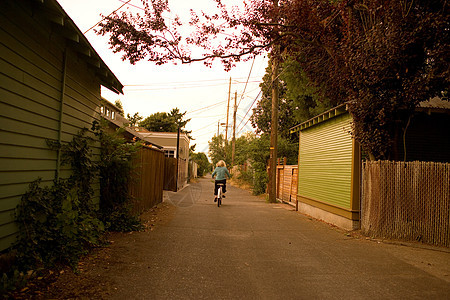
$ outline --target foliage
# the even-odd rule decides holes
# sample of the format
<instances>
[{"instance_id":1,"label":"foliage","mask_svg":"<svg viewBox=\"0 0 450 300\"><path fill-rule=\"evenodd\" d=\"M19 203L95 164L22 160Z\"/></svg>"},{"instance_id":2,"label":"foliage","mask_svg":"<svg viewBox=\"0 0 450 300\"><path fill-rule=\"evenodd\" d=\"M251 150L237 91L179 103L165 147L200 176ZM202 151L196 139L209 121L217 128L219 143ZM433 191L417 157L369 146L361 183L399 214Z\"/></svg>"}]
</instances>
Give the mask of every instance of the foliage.
<instances>
[{"instance_id":1,"label":"foliage","mask_svg":"<svg viewBox=\"0 0 450 300\"><path fill-rule=\"evenodd\" d=\"M159 65L178 60L182 63L190 63L196 61L202 61L209 67L215 58L221 58L226 70L231 69L238 61L251 59L255 55L263 52L269 48L278 37L272 33L272 25L262 25L272 23L276 13L277 9L268 5L269 1L254 1L246 2L242 12L235 8L229 10L223 5L221 0L211 0L217 3L217 9L208 13L191 11L191 18L188 24L183 24L178 16L174 17L170 23L164 18L164 14L170 10L167 0L142 0L146 8L143 16L124 12L120 14L115 13L108 16L100 24L101 29L96 32L101 35L110 35L109 42L114 52L123 53L122 60L128 60L133 64L145 58ZM200 57L194 57L193 53L205 53ZM217 39L217 35L223 36L222 40ZM185 29L189 26L192 30Z\"/></svg>"},{"instance_id":2,"label":"foliage","mask_svg":"<svg viewBox=\"0 0 450 300\"><path fill-rule=\"evenodd\" d=\"M241 166L245 164L248 166L248 171L242 172L238 179L243 180L252 185L254 195L265 193L268 180L267 171L267 162L269 158L269 150L270 140L269 135L265 134L258 136L252 133L248 133L236 139L235 165ZM225 143L223 136L219 134L219 137L215 136L209 143L209 154L214 164L219 160L224 158L228 166L232 165L227 161L231 161L231 147L230 143ZM296 164L298 155L298 145L297 141L293 142L282 137L278 141L279 154L283 157L287 157L290 164Z\"/></svg>"},{"instance_id":3,"label":"foliage","mask_svg":"<svg viewBox=\"0 0 450 300\"><path fill-rule=\"evenodd\" d=\"M61 180L50 187L40 187L40 180L36 180L30 184L29 190L24 195L21 202L16 211L16 220L20 229L19 239L15 246L17 251L18 266L23 270L33 269L37 266L46 267L51 267L57 264L68 264L75 267L78 260L87 250L91 246L100 245L100 240L104 227L102 222L96 218L96 211L83 211L79 196L80 191L67 181Z\"/></svg>"},{"instance_id":4,"label":"foliage","mask_svg":"<svg viewBox=\"0 0 450 300\"><path fill-rule=\"evenodd\" d=\"M356 138L373 158L384 159L392 157L393 144L405 125L415 106L420 102L442 94L448 90L449 82L449 21L448 6L445 1L392 1L381 0L369 1L355 1L323 2L316 7L305 1L297 1L286 10L286 25L291 26L291 39L286 39L286 46L291 56L296 58L311 81L317 86L324 86L326 95L335 103L349 101L354 120L354 133ZM299 42L298 36L308 41Z\"/></svg>"},{"instance_id":5,"label":"foliage","mask_svg":"<svg viewBox=\"0 0 450 300\"><path fill-rule=\"evenodd\" d=\"M211 170L211 164L208 159L205 153L201 152L199 153L192 153L191 156L192 160L197 163L198 166L197 173L198 176L203 176L208 172Z\"/></svg>"},{"instance_id":6,"label":"foliage","mask_svg":"<svg viewBox=\"0 0 450 300\"><path fill-rule=\"evenodd\" d=\"M249 148L250 158L249 156L250 161L251 169L253 173L253 179L252 186L253 194L257 195L265 193L268 181L267 166L267 162L269 158L269 151L270 139L268 135L262 135L260 138L254 137L250 139Z\"/></svg>"},{"instance_id":7,"label":"foliage","mask_svg":"<svg viewBox=\"0 0 450 300\"><path fill-rule=\"evenodd\" d=\"M98 123L94 122L93 129L101 143L101 163L92 162L92 148L93 138L88 136L87 129L83 129L71 142L61 145L53 142L49 142L50 147L61 152L61 165L70 165L72 173L70 177L65 179L60 178L54 181L53 185L42 186L40 178L31 183L27 192L23 195L22 200L16 209L16 221L19 227L19 236L14 248L17 253L17 271L43 267L47 268L60 264L68 264L75 268L79 259L90 247L102 245L102 236L106 223L109 230L120 231L138 230L142 228L139 219L131 214L127 189L133 167L132 162L133 157L139 148L138 144L127 144L118 136L120 132L110 134L102 130ZM100 207L93 201L94 191L92 185L100 176L101 194Z\"/></svg>"},{"instance_id":8,"label":"foliage","mask_svg":"<svg viewBox=\"0 0 450 300\"><path fill-rule=\"evenodd\" d=\"M133 161L142 144L136 143L128 143L120 136L124 129L118 129L115 133L110 133L98 126L96 131L101 143L101 160L98 165L100 176L100 189L101 193L100 206L100 218L105 223L107 230L114 231L129 231L140 230L142 226L137 216L133 215L130 208L129 185L132 179L134 165Z\"/></svg>"},{"instance_id":9,"label":"foliage","mask_svg":"<svg viewBox=\"0 0 450 300\"><path fill-rule=\"evenodd\" d=\"M387 159L393 157L397 135L401 135L415 106L420 102L436 96L443 97L442 92L448 91L450 75L449 70L449 42L450 36L448 4L443 1L388 1L387 5L378 0L363 7L354 5L350 13L357 21L350 24L352 43L345 41L342 46L346 62L350 67L345 70L352 88L349 92L350 108L354 118L354 129L357 138L373 157L380 159Z\"/></svg>"},{"instance_id":10,"label":"foliage","mask_svg":"<svg viewBox=\"0 0 450 300\"><path fill-rule=\"evenodd\" d=\"M89 146L92 139L86 136L86 130L82 130L70 143L59 147L62 154L62 163L71 165L72 175L67 179L56 180L52 186L40 186L41 180L39 179L31 183L27 192L23 195L22 200L16 209L16 220L19 227L19 237L14 247L17 251L17 264L20 270L27 270L36 267L49 267L59 263L68 264L75 267L79 258L87 251L88 247L101 244L101 238L104 228L103 224L97 217L97 208L92 199L93 191L91 184L97 175L94 164L91 159L92 155Z\"/></svg>"},{"instance_id":11,"label":"foliage","mask_svg":"<svg viewBox=\"0 0 450 300\"><path fill-rule=\"evenodd\" d=\"M139 112L137 112L132 116L129 114L127 114L127 119L129 122L129 124L127 124L131 127L134 127L138 125L139 123L143 118L143 117L139 115Z\"/></svg>"},{"instance_id":12,"label":"foliage","mask_svg":"<svg viewBox=\"0 0 450 300\"><path fill-rule=\"evenodd\" d=\"M7 293L21 288L25 286L29 279L36 274L33 272L28 272L26 273L22 271L20 271L16 268L14 268L8 272L3 272L2 276L0 279L0 295L4 295L3 299L7 299Z\"/></svg>"},{"instance_id":13,"label":"foliage","mask_svg":"<svg viewBox=\"0 0 450 300\"><path fill-rule=\"evenodd\" d=\"M105 223L108 231L117 232L126 232L139 231L145 229L139 217L132 213L130 205L123 204L121 205L116 205L113 209L109 209L110 214L106 214L102 209L102 219Z\"/></svg>"},{"instance_id":14,"label":"foliage","mask_svg":"<svg viewBox=\"0 0 450 300\"><path fill-rule=\"evenodd\" d=\"M448 4L443 0L401 0L353 0L329 1L281 0L277 1L261 0L246 1L242 9L226 7L221 0L215 0L218 10L207 13L191 12L190 26L194 28L186 37L180 29L183 25L177 17L168 25L163 16L169 7L166 0L144 1L146 8L144 16L136 16L126 13L111 15L102 22L99 34L110 34L110 43L115 52L123 52L123 58L133 63L145 58L158 64L174 61L185 63L203 61L210 66L214 58L220 58L227 70L234 66L236 62L249 59L265 51L280 49L280 53L298 62L309 83L315 86L333 105L350 102L350 110L354 117L354 134L365 150L375 158L388 158L391 154L392 144L417 104L436 96L447 98L450 77L449 66L449 43L450 38ZM193 57L195 47L202 49L200 57ZM312 100L305 98L303 103Z\"/></svg>"},{"instance_id":15,"label":"foliage","mask_svg":"<svg viewBox=\"0 0 450 300\"><path fill-rule=\"evenodd\" d=\"M290 57L286 57L282 65L280 80L285 84L286 88L285 100L290 104L292 114L291 118L295 120L296 125L314 117L333 107L335 105L328 98L323 95L323 87L318 88L312 84L299 63Z\"/></svg>"},{"instance_id":16,"label":"foliage","mask_svg":"<svg viewBox=\"0 0 450 300\"><path fill-rule=\"evenodd\" d=\"M222 135L212 137L212 139L208 142L209 146L209 151L208 149L209 156L211 159L214 167L219 160L224 160L227 166L231 166L231 143L225 140L224 136L221 134Z\"/></svg>"},{"instance_id":17,"label":"foliage","mask_svg":"<svg viewBox=\"0 0 450 300\"><path fill-rule=\"evenodd\" d=\"M309 119L322 112L332 107L332 105L329 100L321 95L320 90L311 85L305 73L298 62L287 56L280 68L279 84L278 121L278 131L281 137L291 139L289 129L298 124ZM272 80L271 76L272 68L272 59L269 59L269 65L266 69L266 73L263 78L263 82L260 84L262 96L258 103L257 107L253 109L253 114L251 117L252 126L256 129L258 133L270 133L271 127L272 101Z\"/></svg>"},{"instance_id":18,"label":"foliage","mask_svg":"<svg viewBox=\"0 0 450 300\"><path fill-rule=\"evenodd\" d=\"M139 126L143 127L150 131L155 132L177 132L178 128L183 129L190 120L191 119L184 120L185 112L181 114L178 108L173 108L169 113L163 112L158 112L151 115L140 122L139 121ZM182 130L180 131L189 134L192 132L190 131Z\"/></svg>"},{"instance_id":19,"label":"foliage","mask_svg":"<svg viewBox=\"0 0 450 300\"><path fill-rule=\"evenodd\" d=\"M122 102L119 99L115 101L115 106L119 109L119 113L118 111L119 115L120 115L124 117L124 110Z\"/></svg>"},{"instance_id":20,"label":"foliage","mask_svg":"<svg viewBox=\"0 0 450 300\"><path fill-rule=\"evenodd\" d=\"M61 155L61 165L70 165L72 174L68 179L70 185L78 191L78 194L80 209L85 212L96 210L96 206L93 200L93 193L94 193L92 185L93 180L98 176L98 171L96 166L92 159L92 149L91 145L94 141L92 137L88 136L88 129L83 128L69 143L55 147L60 147ZM50 142L49 146L54 147Z\"/></svg>"},{"instance_id":21,"label":"foliage","mask_svg":"<svg viewBox=\"0 0 450 300\"><path fill-rule=\"evenodd\" d=\"M298 137L296 136L291 139L284 138L282 137L278 139L278 157L281 159L287 158L287 164L290 165L297 165L298 163L298 156L299 144Z\"/></svg>"}]
</instances>

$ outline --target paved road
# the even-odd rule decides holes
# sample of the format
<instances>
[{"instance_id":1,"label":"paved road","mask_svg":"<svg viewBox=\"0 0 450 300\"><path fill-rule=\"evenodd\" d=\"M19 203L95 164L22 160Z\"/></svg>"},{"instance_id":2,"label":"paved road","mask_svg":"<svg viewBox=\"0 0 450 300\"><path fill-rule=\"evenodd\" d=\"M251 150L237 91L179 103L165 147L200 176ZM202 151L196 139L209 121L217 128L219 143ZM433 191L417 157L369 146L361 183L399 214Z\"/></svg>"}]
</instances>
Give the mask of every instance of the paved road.
<instances>
[{"instance_id":1,"label":"paved road","mask_svg":"<svg viewBox=\"0 0 450 300\"><path fill-rule=\"evenodd\" d=\"M130 256L123 259L123 267L135 270L134 275L121 278L113 295L113 299L450 299L450 252L391 245L349 237L343 232L295 212L288 205L266 203L261 198L252 196L249 192L231 186L222 207L218 208L212 201L212 183L210 179L200 179L199 183L190 186L177 193L172 193L169 200L178 206L174 218L167 224L158 228L145 240L138 240L138 244L130 245ZM133 251L146 251L147 255L135 259ZM131 270L122 269L124 275Z\"/></svg>"}]
</instances>

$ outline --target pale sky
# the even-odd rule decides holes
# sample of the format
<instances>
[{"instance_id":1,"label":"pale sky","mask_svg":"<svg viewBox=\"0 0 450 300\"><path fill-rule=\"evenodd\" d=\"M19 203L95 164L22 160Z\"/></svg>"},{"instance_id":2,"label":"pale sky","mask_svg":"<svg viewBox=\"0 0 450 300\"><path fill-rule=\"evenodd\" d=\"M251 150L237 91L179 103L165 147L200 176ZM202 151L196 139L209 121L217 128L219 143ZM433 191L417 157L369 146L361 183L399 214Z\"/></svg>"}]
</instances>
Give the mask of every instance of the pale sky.
<instances>
[{"instance_id":1,"label":"pale sky","mask_svg":"<svg viewBox=\"0 0 450 300\"><path fill-rule=\"evenodd\" d=\"M267 66L267 58L263 56L258 57L254 60L252 68L252 61L240 64L229 72L225 72L221 64L217 61L212 68L205 67L202 62L193 63L189 65L175 65L171 63L159 66L147 61L141 61L133 66L129 62L121 60L121 55L113 53L108 44L107 38L96 35L93 30L89 30L85 35L99 55L124 86L124 95L118 95L102 87L102 96L114 103L118 98L122 102L125 112L132 115L136 112L145 117L157 112L167 112L176 107L182 112L187 111L186 118L192 118L185 129L192 130L192 136L195 140L191 144L197 144L195 151L208 153L208 141L217 134L218 122L226 122L227 103L230 76L232 79L230 111L229 120L231 127L232 117L232 108L235 92L238 92L237 129L238 136L245 132L254 130L248 120L252 112L249 107L255 107L260 89L259 84ZM107 15L121 6L126 0L57 0L83 33L101 20L100 14ZM168 0L173 13L182 17L189 12L189 8L208 10L208 5L214 0ZM142 7L140 0L132 0L129 4L120 9L143 13L138 7ZM236 3L243 4L240 0L228 0L223 3ZM243 95L245 85L251 69L250 79ZM220 125L220 132L225 133L225 127ZM232 132L230 126L228 133L230 139Z\"/></svg>"}]
</instances>

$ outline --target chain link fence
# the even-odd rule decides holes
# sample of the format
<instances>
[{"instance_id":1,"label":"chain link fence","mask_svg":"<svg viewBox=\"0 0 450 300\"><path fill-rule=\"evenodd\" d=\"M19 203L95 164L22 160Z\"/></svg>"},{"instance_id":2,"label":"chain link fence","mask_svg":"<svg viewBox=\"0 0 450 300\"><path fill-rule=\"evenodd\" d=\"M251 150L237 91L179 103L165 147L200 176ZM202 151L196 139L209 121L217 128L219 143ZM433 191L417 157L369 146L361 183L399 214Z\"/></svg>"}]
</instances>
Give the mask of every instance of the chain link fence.
<instances>
[{"instance_id":1,"label":"chain link fence","mask_svg":"<svg viewBox=\"0 0 450 300\"><path fill-rule=\"evenodd\" d=\"M450 163L420 162L367 161L363 165L361 212L361 228L363 233L369 236L410 241L416 241L439 246L450 247Z\"/></svg>"}]
</instances>

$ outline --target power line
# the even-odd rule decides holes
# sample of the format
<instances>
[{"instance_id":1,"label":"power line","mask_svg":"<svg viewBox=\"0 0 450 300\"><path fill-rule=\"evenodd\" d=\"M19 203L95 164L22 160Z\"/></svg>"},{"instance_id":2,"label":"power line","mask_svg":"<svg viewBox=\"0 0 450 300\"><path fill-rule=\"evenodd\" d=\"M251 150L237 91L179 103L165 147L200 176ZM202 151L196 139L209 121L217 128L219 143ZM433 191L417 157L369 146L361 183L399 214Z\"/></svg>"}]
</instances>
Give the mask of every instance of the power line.
<instances>
[{"instance_id":1,"label":"power line","mask_svg":"<svg viewBox=\"0 0 450 300\"><path fill-rule=\"evenodd\" d=\"M211 109L216 106L223 104L223 103L227 101L225 100L226 101L218 102L216 103L208 106L197 109L186 113L187 114L191 114L195 112L201 111L202 110Z\"/></svg>"},{"instance_id":2,"label":"power line","mask_svg":"<svg viewBox=\"0 0 450 300\"><path fill-rule=\"evenodd\" d=\"M182 89L197 88L210 87L223 85L225 84L209 84L207 85L193 85L169 86L164 87L144 88L127 88L127 85L123 86L130 92L131 91L137 92L142 91L152 91L161 90Z\"/></svg>"},{"instance_id":3,"label":"power line","mask_svg":"<svg viewBox=\"0 0 450 300\"><path fill-rule=\"evenodd\" d=\"M250 78L253 67L255 61L255 57L254 56L252 63L247 80L244 87L244 91L242 92L241 99L240 99L238 104L237 106L238 108L242 100L246 90L248 82Z\"/></svg>"},{"instance_id":4,"label":"power line","mask_svg":"<svg viewBox=\"0 0 450 300\"><path fill-rule=\"evenodd\" d=\"M131 6L138 9L145 11L145 9L141 7L131 4L128 3L131 1L131 0L127 2L128 1L123 0L119 0L119 1L128 5L129 6Z\"/></svg>"},{"instance_id":5,"label":"power line","mask_svg":"<svg viewBox=\"0 0 450 300\"><path fill-rule=\"evenodd\" d=\"M127 2L123 4L118 8L109 14L108 16L104 17L98 22L83 33L84 34L85 34L89 31L95 27L104 20L108 17L115 13L115 12L119 10L124 6L128 4L132 0L128 0Z\"/></svg>"},{"instance_id":6,"label":"power line","mask_svg":"<svg viewBox=\"0 0 450 300\"><path fill-rule=\"evenodd\" d=\"M262 88L251 105L248 110L244 117L245 119L245 117L253 106L256 101L261 93L262 93ZM238 132L239 133L240 133L250 120L250 117ZM278 79L283 73L287 69L283 69L277 76L275 79ZM271 81L269 87L270 88L272 87L273 83L273 81ZM239 127L243 120L243 118L241 122L238 126Z\"/></svg>"},{"instance_id":7,"label":"power line","mask_svg":"<svg viewBox=\"0 0 450 300\"><path fill-rule=\"evenodd\" d=\"M227 84L228 84L229 79L227 78L219 79L208 79L194 80L188 81L164 82L157 83L141 84L126 84L123 86L148 86L170 84L179 84L198 83L207 82L222 81ZM240 79L246 79L245 77L242 77L232 80L237 83L245 83L242 81L237 81ZM261 80L256 80L252 81L248 81L253 83L260 82L261 82ZM260 78L255 76L256 77L249 77L252 78Z\"/></svg>"},{"instance_id":8,"label":"power line","mask_svg":"<svg viewBox=\"0 0 450 300\"><path fill-rule=\"evenodd\" d=\"M253 106L259 97L262 92L263 91L260 91L247 111L247 112L244 117L241 121L239 125L238 124L238 128L242 123L245 118L250 111ZM249 117L245 124L244 124L238 132L239 134L247 124L249 122L250 118L251 117Z\"/></svg>"}]
</instances>

